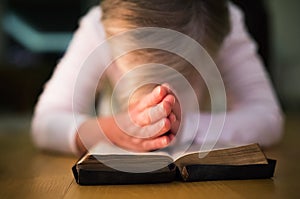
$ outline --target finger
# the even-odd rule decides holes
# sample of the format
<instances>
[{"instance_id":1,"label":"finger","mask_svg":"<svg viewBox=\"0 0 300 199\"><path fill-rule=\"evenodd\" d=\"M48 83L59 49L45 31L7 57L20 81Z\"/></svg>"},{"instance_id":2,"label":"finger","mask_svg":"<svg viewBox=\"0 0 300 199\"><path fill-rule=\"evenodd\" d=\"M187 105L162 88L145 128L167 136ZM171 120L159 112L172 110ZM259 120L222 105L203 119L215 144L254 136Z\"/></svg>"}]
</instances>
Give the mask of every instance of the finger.
<instances>
[{"instance_id":1,"label":"finger","mask_svg":"<svg viewBox=\"0 0 300 199\"><path fill-rule=\"evenodd\" d=\"M171 128L171 124L169 120L170 119L164 118L153 124L142 127L137 131L136 130L134 135L131 135L138 138L143 138L148 139L158 137L164 134L170 130Z\"/></svg>"},{"instance_id":2,"label":"finger","mask_svg":"<svg viewBox=\"0 0 300 199\"><path fill-rule=\"evenodd\" d=\"M180 125L180 121L178 120L177 120L173 123L172 123L170 131L171 134L176 135L179 129Z\"/></svg>"},{"instance_id":3,"label":"finger","mask_svg":"<svg viewBox=\"0 0 300 199\"><path fill-rule=\"evenodd\" d=\"M163 83L161 86L165 88L166 88L168 93L172 93L172 89L170 85L167 83Z\"/></svg>"},{"instance_id":4,"label":"finger","mask_svg":"<svg viewBox=\"0 0 300 199\"><path fill-rule=\"evenodd\" d=\"M168 93L168 91L166 87L160 86L158 86L154 88L152 92L143 97L139 104L138 102L137 108L138 110L142 110L148 107L150 107L156 105L161 102Z\"/></svg>"},{"instance_id":5,"label":"finger","mask_svg":"<svg viewBox=\"0 0 300 199\"><path fill-rule=\"evenodd\" d=\"M172 141L175 139L175 135L171 133L168 135L171 142Z\"/></svg>"},{"instance_id":6,"label":"finger","mask_svg":"<svg viewBox=\"0 0 300 199\"><path fill-rule=\"evenodd\" d=\"M151 124L156 122L162 119L167 117L171 112L173 107L175 104L175 97L172 95L167 95L163 100L163 101L153 107L148 108L143 111L142 112L137 114L134 120L138 125L143 126Z\"/></svg>"},{"instance_id":7,"label":"finger","mask_svg":"<svg viewBox=\"0 0 300 199\"><path fill-rule=\"evenodd\" d=\"M171 143L175 136L170 134L161 136L156 138L146 139L137 138L129 136L125 134L122 139L127 141L121 143L119 146L126 149L138 152L146 152L155 150L160 149L166 147Z\"/></svg>"},{"instance_id":8,"label":"finger","mask_svg":"<svg viewBox=\"0 0 300 199\"><path fill-rule=\"evenodd\" d=\"M173 94L169 94L162 100L166 102L167 102L172 106L174 106L176 102L175 96Z\"/></svg>"},{"instance_id":9,"label":"finger","mask_svg":"<svg viewBox=\"0 0 300 199\"><path fill-rule=\"evenodd\" d=\"M148 120L149 124L156 122L164 118L169 117L167 116L171 113L174 103L172 104L165 100L164 99L161 103L144 111L144 114L147 112L147 116L146 114L145 116L149 118Z\"/></svg>"},{"instance_id":10,"label":"finger","mask_svg":"<svg viewBox=\"0 0 300 199\"><path fill-rule=\"evenodd\" d=\"M171 125L175 123L177 119L175 114L172 112L171 112L168 117L171 123Z\"/></svg>"},{"instance_id":11,"label":"finger","mask_svg":"<svg viewBox=\"0 0 300 199\"><path fill-rule=\"evenodd\" d=\"M143 140L141 148L145 151L150 151L159 149L167 147L170 143L171 141L170 137L166 135L153 139L147 140Z\"/></svg>"}]
</instances>

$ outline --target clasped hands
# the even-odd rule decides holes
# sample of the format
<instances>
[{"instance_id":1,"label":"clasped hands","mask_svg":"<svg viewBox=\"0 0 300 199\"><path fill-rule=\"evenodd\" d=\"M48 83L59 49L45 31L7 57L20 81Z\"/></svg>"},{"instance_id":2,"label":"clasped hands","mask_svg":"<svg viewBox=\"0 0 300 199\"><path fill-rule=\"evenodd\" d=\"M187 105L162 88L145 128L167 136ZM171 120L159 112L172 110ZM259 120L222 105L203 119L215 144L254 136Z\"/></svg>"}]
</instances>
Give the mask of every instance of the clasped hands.
<instances>
[{"instance_id":1,"label":"clasped hands","mask_svg":"<svg viewBox=\"0 0 300 199\"><path fill-rule=\"evenodd\" d=\"M104 132L111 142L122 148L134 151L143 152L156 150L169 146L173 139L174 139L180 123L180 111L179 104L171 90L167 85L157 85L150 93L143 95L137 100L134 102L129 102L128 111L126 114L120 114L114 117L114 121L110 120L116 126L112 126L112 131Z\"/></svg>"}]
</instances>

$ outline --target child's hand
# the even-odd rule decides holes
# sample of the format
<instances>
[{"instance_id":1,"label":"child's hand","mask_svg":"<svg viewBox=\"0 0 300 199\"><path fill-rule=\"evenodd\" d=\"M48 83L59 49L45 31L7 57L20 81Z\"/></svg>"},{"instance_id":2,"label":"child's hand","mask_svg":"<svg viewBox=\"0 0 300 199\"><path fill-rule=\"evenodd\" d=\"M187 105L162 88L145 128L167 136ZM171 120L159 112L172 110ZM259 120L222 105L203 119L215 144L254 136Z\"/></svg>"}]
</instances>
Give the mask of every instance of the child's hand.
<instances>
[{"instance_id":1,"label":"child's hand","mask_svg":"<svg viewBox=\"0 0 300 199\"><path fill-rule=\"evenodd\" d=\"M113 118L108 118L106 123L103 118L99 120L107 137L115 144L124 148L136 151L149 151L167 147L173 139L175 135L171 133L167 133L172 129L172 127L177 121L175 114L172 112L175 104L175 96L169 92L168 88L164 86L158 86L152 90L152 92L144 96L140 97L138 102L130 105L128 110L130 118L119 115L117 120L123 124L117 124ZM110 130L105 131L107 123L114 124L107 128Z\"/></svg>"},{"instance_id":2,"label":"child's hand","mask_svg":"<svg viewBox=\"0 0 300 199\"><path fill-rule=\"evenodd\" d=\"M146 132L141 132L138 136L143 137L157 137L167 132L171 129L172 124L176 121L176 117L174 113L173 114L173 110L175 103L175 96L170 93L169 89L165 86L158 86L153 89L151 93L141 97L138 101L130 105L128 110L130 117L134 124L144 129L143 131L147 130L152 131L145 134L140 134Z\"/></svg>"}]
</instances>

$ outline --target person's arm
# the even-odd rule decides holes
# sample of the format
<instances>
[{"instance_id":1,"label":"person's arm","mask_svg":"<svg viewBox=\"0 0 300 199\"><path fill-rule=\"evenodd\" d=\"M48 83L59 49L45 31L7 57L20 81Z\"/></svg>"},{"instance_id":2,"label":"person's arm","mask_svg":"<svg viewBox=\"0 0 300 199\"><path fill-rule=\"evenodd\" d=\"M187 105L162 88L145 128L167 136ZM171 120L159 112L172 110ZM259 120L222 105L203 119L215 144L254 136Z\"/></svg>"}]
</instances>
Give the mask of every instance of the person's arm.
<instances>
[{"instance_id":1,"label":"person's arm","mask_svg":"<svg viewBox=\"0 0 300 199\"><path fill-rule=\"evenodd\" d=\"M99 23L101 13L99 8L95 7L85 16L81 19L78 30L74 34L73 38L64 56L57 65L51 78L46 84L43 92L40 97L36 106L32 122L32 135L35 143L40 149L69 153L77 153L77 147L75 142L76 130L80 125L90 117L90 110L93 100L94 95L90 95L93 82L90 78L83 82L82 86L78 92L82 92L82 96L78 96L75 103L77 103L75 109L73 111L73 94L78 75L85 60L94 48L106 37L102 27L94 24ZM74 119L74 111L77 113L77 120ZM88 76L96 78L97 77L86 74Z\"/></svg>"},{"instance_id":2,"label":"person's arm","mask_svg":"<svg viewBox=\"0 0 300 199\"><path fill-rule=\"evenodd\" d=\"M175 135L171 133L168 133L173 125L177 120L175 115L172 111L173 107L175 104L175 97L171 94L168 93L168 89L163 86L157 86L149 93L139 97L139 100L129 105L128 112L124 112L114 116L108 116L106 117L102 116L89 119L80 125L76 138L76 142L79 149L80 153L85 153L89 148L95 144L101 144L101 142L109 141L118 147L132 151L141 152L146 152L166 147L170 144Z\"/></svg>"},{"instance_id":3,"label":"person's arm","mask_svg":"<svg viewBox=\"0 0 300 199\"><path fill-rule=\"evenodd\" d=\"M235 6L231 5L230 8L232 29L230 33L225 40L221 49L217 62L224 81L225 87L230 99L229 109L227 113L224 127L221 133L220 141L235 144L258 143L263 146L268 146L277 142L280 140L283 126L283 116L267 74L264 69L260 58L257 53L257 48L255 44L248 34L244 26L243 17L241 13ZM197 139L200 143L203 141L211 116L209 113L201 113L199 132ZM214 117L221 117L219 114Z\"/></svg>"},{"instance_id":4,"label":"person's arm","mask_svg":"<svg viewBox=\"0 0 300 199\"><path fill-rule=\"evenodd\" d=\"M105 38L104 30L100 22L100 10L98 6L82 19L79 28L76 32L65 55L57 66L53 75L47 83L45 88L36 106L32 124L32 133L34 141L39 148L47 150L77 154L85 153L88 148L101 141L107 141L106 137L113 143L119 146L130 150L139 151L148 151L162 148L168 145L172 139L172 135L164 135L171 127L172 118L171 113L174 97L166 92L166 88L162 88L158 95L154 92L156 101L150 95L143 100L137 105L132 107L132 118L136 118L137 125L132 123L130 119L126 118L121 118L125 126L138 136L134 136L120 128L113 117L98 117L92 114L94 106L94 101L95 93L101 73L99 67L103 67L103 59L107 59L104 48L99 50L104 52L96 57L98 65L90 67L91 65L84 66L85 61L96 48ZM151 116L152 119L145 123L147 116ZM140 138L141 134L150 136Z\"/></svg>"}]
</instances>

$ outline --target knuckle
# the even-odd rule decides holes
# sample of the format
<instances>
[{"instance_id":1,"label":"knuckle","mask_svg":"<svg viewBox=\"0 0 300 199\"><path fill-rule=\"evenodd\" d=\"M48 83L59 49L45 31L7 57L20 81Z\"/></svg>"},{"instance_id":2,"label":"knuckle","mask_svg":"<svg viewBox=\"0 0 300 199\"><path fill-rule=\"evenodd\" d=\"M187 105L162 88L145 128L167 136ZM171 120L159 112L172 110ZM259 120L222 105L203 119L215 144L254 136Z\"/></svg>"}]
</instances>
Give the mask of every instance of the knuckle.
<instances>
[{"instance_id":1,"label":"knuckle","mask_svg":"<svg viewBox=\"0 0 300 199\"><path fill-rule=\"evenodd\" d=\"M141 145L141 139L137 138L132 138L131 140L132 144L137 146L140 145Z\"/></svg>"},{"instance_id":2,"label":"knuckle","mask_svg":"<svg viewBox=\"0 0 300 199\"><path fill-rule=\"evenodd\" d=\"M162 104L162 106L161 111L163 116L166 117L171 113L172 109L169 103L164 101Z\"/></svg>"},{"instance_id":3,"label":"knuckle","mask_svg":"<svg viewBox=\"0 0 300 199\"><path fill-rule=\"evenodd\" d=\"M165 117L162 121L162 130L164 131L168 131L169 130L171 125L170 124L169 120L166 118Z\"/></svg>"},{"instance_id":4,"label":"knuckle","mask_svg":"<svg viewBox=\"0 0 300 199\"><path fill-rule=\"evenodd\" d=\"M151 149L150 141L144 141L141 145L141 149L144 151L150 151Z\"/></svg>"}]
</instances>

